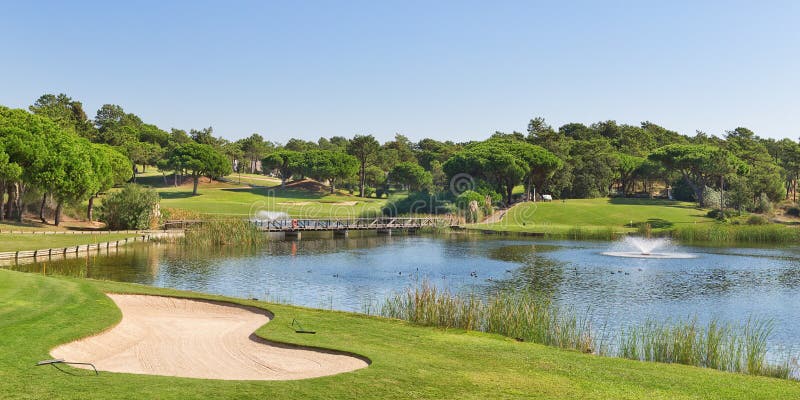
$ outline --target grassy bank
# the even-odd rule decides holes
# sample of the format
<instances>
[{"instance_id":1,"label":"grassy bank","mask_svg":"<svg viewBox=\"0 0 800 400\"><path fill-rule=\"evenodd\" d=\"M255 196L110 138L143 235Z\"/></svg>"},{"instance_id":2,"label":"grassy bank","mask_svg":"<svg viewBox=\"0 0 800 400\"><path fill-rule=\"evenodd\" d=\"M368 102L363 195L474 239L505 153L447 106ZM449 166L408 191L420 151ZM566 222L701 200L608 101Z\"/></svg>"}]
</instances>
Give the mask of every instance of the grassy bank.
<instances>
[{"instance_id":1,"label":"grassy bank","mask_svg":"<svg viewBox=\"0 0 800 400\"><path fill-rule=\"evenodd\" d=\"M455 329L447 330L417 327L405 322L345 313L324 311L250 301L234 301L266 308L276 314L274 320L258 330L257 334L270 340L339 349L363 355L373 360L371 367L351 373L309 380L278 382L235 382L109 373L101 373L99 377L66 375L48 367L34 367L35 362L49 357L48 350L58 344L104 330L121 319L119 312L102 291L159 294L222 299L218 297L119 283L45 277L0 270L0 376L0 398L50 398L103 399L144 398L176 399L195 398L296 398L300 399L365 398L463 398L618 399L767 399L800 397L800 383L747 376L691 367L600 357L528 343L521 343L501 336ZM303 322L303 326L317 331L317 335L297 335L287 327L294 317Z\"/></svg>"},{"instance_id":2,"label":"grassy bank","mask_svg":"<svg viewBox=\"0 0 800 400\"><path fill-rule=\"evenodd\" d=\"M722 223L706 216L707 210L698 209L691 203L663 200L639 199L610 199L602 198L530 203L521 203L511 208L499 223L469 225L468 229L495 232L534 234L547 238L585 240L614 240L626 234L633 233L661 236L668 236L685 243L800 243L800 227L773 223L761 225Z\"/></svg>"},{"instance_id":3,"label":"grassy bank","mask_svg":"<svg viewBox=\"0 0 800 400\"><path fill-rule=\"evenodd\" d=\"M37 250L51 248L61 248L87 244L92 244L119 240L132 237L131 233L108 233L86 234L40 234L0 234L0 252L31 250Z\"/></svg>"}]
</instances>

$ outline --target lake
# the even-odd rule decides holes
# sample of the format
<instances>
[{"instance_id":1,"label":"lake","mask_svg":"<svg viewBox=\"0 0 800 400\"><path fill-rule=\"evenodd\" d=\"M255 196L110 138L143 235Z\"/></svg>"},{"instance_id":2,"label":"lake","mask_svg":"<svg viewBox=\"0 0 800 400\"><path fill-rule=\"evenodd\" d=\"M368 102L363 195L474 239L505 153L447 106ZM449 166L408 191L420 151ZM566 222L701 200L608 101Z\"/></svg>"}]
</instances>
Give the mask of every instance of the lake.
<instances>
[{"instance_id":1,"label":"lake","mask_svg":"<svg viewBox=\"0 0 800 400\"><path fill-rule=\"evenodd\" d=\"M780 355L800 349L800 248L732 248L675 246L671 251L691 253L697 257L685 259L648 259L612 257L602 254L616 245L602 242L543 241L474 235L455 234L440 236L360 236L338 239L304 239L300 241L272 241L266 248L255 250L227 249L211 251L191 249L178 245L152 243L123 247L116 253L86 256L77 259L37 263L11 267L16 270L113 280L247 298L255 298L312 307L360 312L376 309L387 296L425 282L454 291L472 291L481 294L504 288L544 293L563 305L592 318L595 329L614 334L623 326L642 323L649 318L660 320L697 317L701 321L717 318L727 321L745 322L749 317L772 319L775 327L770 342L770 355Z\"/></svg>"}]
</instances>

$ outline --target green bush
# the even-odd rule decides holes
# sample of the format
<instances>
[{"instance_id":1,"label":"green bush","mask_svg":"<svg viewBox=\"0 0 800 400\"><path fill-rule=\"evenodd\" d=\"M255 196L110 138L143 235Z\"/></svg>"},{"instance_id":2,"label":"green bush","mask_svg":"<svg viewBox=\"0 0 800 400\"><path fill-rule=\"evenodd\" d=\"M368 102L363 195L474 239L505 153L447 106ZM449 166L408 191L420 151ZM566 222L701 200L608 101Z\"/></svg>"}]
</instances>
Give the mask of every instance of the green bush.
<instances>
[{"instance_id":1,"label":"green bush","mask_svg":"<svg viewBox=\"0 0 800 400\"><path fill-rule=\"evenodd\" d=\"M135 184L128 184L123 187L121 191L110 194L104 201L100 209L100 219L107 224L107 227L112 230L137 229L145 229L150 228L152 222L157 217L156 213L160 198L157 192L153 190L144 188Z\"/></svg>"},{"instance_id":2,"label":"green bush","mask_svg":"<svg viewBox=\"0 0 800 400\"><path fill-rule=\"evenodd\" d=\"M773 207L772 203L769 198L765 193L761 193L758 200L758 204L755 211L762 213L770 213L773 211Z\"/></svg>"},{"instance_id":3,"label":"green bush","mask_svg":"<svg viewBox=\"0 0 800 400\"><path fill-rule=\"evenodd\" d=\"M736 214L735 213L734 211L728 210L723 211L718 209L713 209L706 214L707 217L720 220L724 220L732 217Z\"/></svg>"},{"instance_id":4,"label":"green bush","mask_svg":"<svg viewBox=\"0 0 800 400\"><path fill-rule=\"evenodd\" d=\"M410 215L417 214L444 214L454 212L452 205L449 201L441 200L445 196L434 195L424 191L422 192L412 192L406 197L395 200L390 200L382 209L382 214L386 216Z\"/></svg>"},{"instance_id":5,"label":"green bush","mask_svg":"<svg viewBox=\"0 0 800 400\"><path fill-rule=\"evenodd\" d=\"M764 225L769 223L769 220L765 217L761 215L751 215L747 220L747 224L750 225Z\"/></svg>"},{"instance_id":6,"label":"green bush","mask_svg":"<svg viewBox=\"0 0 800 400\"><path fill-rule=\"evenodd\" d=\"M485 196L477 192L470 190L468 190L460 194L457 198L455 202L458 208L464 210L468 210L470 201L476 201L481 208L485 202Z\"/></svg>"}]
</instances>

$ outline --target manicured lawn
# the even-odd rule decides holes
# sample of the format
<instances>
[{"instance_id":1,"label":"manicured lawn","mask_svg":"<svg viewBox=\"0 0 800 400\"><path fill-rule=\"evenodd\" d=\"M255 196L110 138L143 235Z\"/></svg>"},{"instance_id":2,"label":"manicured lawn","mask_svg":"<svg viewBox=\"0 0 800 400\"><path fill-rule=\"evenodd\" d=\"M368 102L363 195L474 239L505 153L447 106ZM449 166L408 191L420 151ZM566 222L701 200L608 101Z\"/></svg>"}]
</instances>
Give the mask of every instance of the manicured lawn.
<instances>
[{"instance_id":1,"label":"manicured lawn","mask_svg":"<svg viewBox=\"0 0 800 400\"><path fill-rule=\"evenodd\" d=\"M282 183L280 179L258 174L244 174L246 173L238 174L234 174L224 177L232 182L237 183L248 185L271 187L278 186Z\"/></svg>"},{"instance_id":2,"label":"manicured lawn","mask_svg":"<svg viewBox=\"0 0 800 400\"><path fill-rule=\"evenodd\" d=\"M0 252L30 250L37 250L51 248L61 248L79 245L90 244L113 241L133 237L131 233L117 233L77 234L38 234L0 234Z\"/></svg>"},{"instance_id":3,"label":"manicured lawn","mask_svg":"<svg viewBox=\"0 0 800 400\"><path fill-rule=\"evenodd\" d=\"M315 379L279 382L245 382L204 380L101 372L100 377L86 376L86 371L71 370L85 376L69 376L49 367L33 367L37 361L49 358L48 350L56 345L104 330L121 319L119 311L102 292L146 293L222 299L218 297L110 282L57 278L0 270L0 397L40 399L47 398L104 399L154 398L165 399L243 399L286 398L309 399L396 399L419 398L486 399L517 398L564 399L759 399L800 398L800 382L740 375L678 365L669 365L599 357L519 342L498 336L460 331L415 327L403 322L345 313L316 310L250 301L234 301L266 308L275 314L275 319L257 331L258 335L271 340L345 350L366 356L373 361L370 367L350 373ZM305 328L316 330L317 335L296 335L288 326L294 317L300 320Z\"/></svg>"},{"instance_id":4,"label":"manicured lawn","mask_svg":"<svg viewBox=\"0 0 800 400\"><path fill-rule=\"evenodd\" d=\"M713 223L712 219L705 217L706 211L699 209L692 203L664 200L638 199L615 199L601 198L599 199L571 199L564 201L557 200L552 202L523 203L511 208L501 222L489 225L481 224L474 225L475 228L512 231L549 232L561 232L577 226L587 228L610 228L621 232L634 230L640 224L649 223L654 230L670 229L683 225L709 223Z\"/></svg>"},{"instance_id":5,"label":"manicured lawn","mask_svg":"<svg viewBox=\"0 0 800 400\"><path fill-rule=\"evenodd\" d=\"M161 207L183 209L210 215L251 216L258 211L274 211L285 212L294 217L312 217L316 218L349 217L354 218L371 213L377 213L386 202L386 199L366 199L343 194L331 194L300 190L282 190L278 188L253 188L223 183L201 184L198 196L192 196L190 184L177 187L164 187L158 189L161 199Z\"/></svg>"}]
</instances>

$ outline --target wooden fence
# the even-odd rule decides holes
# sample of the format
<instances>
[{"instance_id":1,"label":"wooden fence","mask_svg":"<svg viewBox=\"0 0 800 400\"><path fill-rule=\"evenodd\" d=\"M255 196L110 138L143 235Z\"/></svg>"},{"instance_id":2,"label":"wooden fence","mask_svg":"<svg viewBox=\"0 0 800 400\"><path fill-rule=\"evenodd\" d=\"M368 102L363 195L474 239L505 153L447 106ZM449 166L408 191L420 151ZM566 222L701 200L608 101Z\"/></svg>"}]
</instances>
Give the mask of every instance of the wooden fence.
<instances>
[{"instance_id":1,"label":"wooden fence","mask_svg":"<svg viewBox=\"0 0 800 400\"><path fill-rule=\"evenodd\" d=\"M129 231L116 231L113 233L125 233L130 232L137 235L128 238L91 244L86 244L60 248L51 248L35 250L26 250L6 252L0 252L0 263L6 264L11 263L19 263L22 259L26 262L35 262L40 259L64 258L93 251L98 252L102 250L114 249L131 243L151 241L151 239L182 235L182 232L151 232Z\"/></svg>"}]
</instances>

